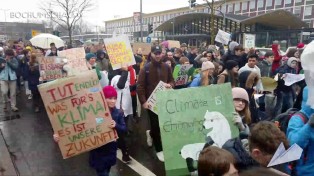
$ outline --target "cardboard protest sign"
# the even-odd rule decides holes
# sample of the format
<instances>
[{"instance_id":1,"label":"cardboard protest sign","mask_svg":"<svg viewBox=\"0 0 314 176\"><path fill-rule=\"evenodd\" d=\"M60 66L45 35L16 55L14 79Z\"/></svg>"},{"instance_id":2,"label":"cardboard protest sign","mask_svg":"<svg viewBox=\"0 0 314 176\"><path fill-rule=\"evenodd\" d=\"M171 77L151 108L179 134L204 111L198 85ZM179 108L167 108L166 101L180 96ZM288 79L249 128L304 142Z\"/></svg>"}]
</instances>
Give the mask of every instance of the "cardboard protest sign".
<instances>
[{"instance_id":1,"label":"cardboard protest sign","mask_svg":"<svg viewBox=\"0 0 314 176\"><path fill-rule=\"evenodd\" d=\"M229 43L231 34L219 29L219 30L215 38L215 41L223 44L226 45Z\"/></svg>"},{"instance_id":2,"label":"cardboard protest sign","mask_svg":"<svg viewBox=\"0 0 314 176\"><path fill-rule=\"evenodd\" d=\"M166 40L168 41L168 45L169 49L174 48L180 48L180 42L175 40Z\"/></svg>"},{"instance_id":3,"label":"cardboard protest sign","mask_svg":"<svg viewBox=\"0 0 314 176\"><path fill-rule=\"evenodd\" d=\"M39 63L39 69L41 74L40 80L45 81L49 80L53 80L61 78L65 76L62 71L64 63L63 60L64 58L52 56L50 57L38 57L37 59Z\"/></svg>"},{"instance_id":4,"label":"cardboard protest sign","mask_svg":"<svg viewBox=\"0 0 314 176\"><path fill-rule=\"evenodd\" d=\"M150 96L147 101L149 109L156 114L157 114L157 101L156 94L157 92L167 90L167 89L164 85L165 83L161 81L160 81Z\"/></svg>"},{"instance_id":5,"label":"cardboard protest sign","mask_svg":"<svg viewBox=\"0 0 314 176\"><path fill-rule=\"evenodd\" d=\"M108 38L104 39L105 44L107 52L109 56L110 61L114 70L121 68L122 64L131 65L132 65L136 64L134 56L132 50L129 40L128 36L124 35L123 35L112 38Z\"/></svg>"},{"instance_id":6,"label":"cardboard protest sign","mask_svg":"<svg viewBox=\"0 0 314 176\"><path fill-rule=\"evenodd\" d=\"M136 53L138 49L141 49L142 50L142 54L144 55L148 55L151 51L151 44L147 43L133 43L133 53Z\"/></svg>"},{"instance_id":7,"label":"cardboard protest sign","mask_svg":"<svg viewBox=\"0 0 314 176\"><path fill-rule=\"evenodd\" d=\"M189 74L189 70L194 66L192 65L176 65L175 69L174 67L173 76L175 81L175 85L177 86L184 85L188 82Z\"/></svg>"},{"instance_id":8,"label":"cardboard protest sign","mask_svg":"<svg viewBox=\"0 0 314 176\"><path fill-rule=\"evenodd\" d=\"M67 65L71 68L68 73L68 75L73 75L81 73L83 71L87 71L88 69L87 64L86 66L85 51L83 47L81 48L74 48L61 51L58 52L58 56L63 57L65 57L67 60Z\"/></svg>"},{"instance_id":9,"label":"cardboard protest sign","mask_svg":"<svg viewBox=\"0 0 314 176\"><path fill-rule=\"evenodd\" d=\"M243 40L244 48L255 48L255 44L256 36L255 34L243 34Z\"/></svg>"},{"instance_id":10,"label":"cardboard protest sign","mask_svg":"<svg viewBox=\"0 0 314 176\"><path fill-rule=\"evenodd\" d=\"M116 131L109 127L110 123L112 119L101 88L99 82L96 72L93 69L74 76L61 79L42 84L38 87L55 134L60 135L60 141L58 142L62 155L64 159L92 150L112 141L118 138Z\"/></svg>"},{"instance_id":11,"label":"cardboard protest sign","mask_svg":"<svg viewBox=\"0 0 314 176\"><path fill-rule=\"evenodd\" d=\"M214 145L221 147L228 140L239 135L239 129L233 124L233 116L234 108L230 84L221 84L195 88L164 91L157 92L157 101L159 122L164 154L166 174L168 176L189 175L186 158L190 158L197 162L199 154L210 136L214 142Z\"/></svg>"}]
</instances>

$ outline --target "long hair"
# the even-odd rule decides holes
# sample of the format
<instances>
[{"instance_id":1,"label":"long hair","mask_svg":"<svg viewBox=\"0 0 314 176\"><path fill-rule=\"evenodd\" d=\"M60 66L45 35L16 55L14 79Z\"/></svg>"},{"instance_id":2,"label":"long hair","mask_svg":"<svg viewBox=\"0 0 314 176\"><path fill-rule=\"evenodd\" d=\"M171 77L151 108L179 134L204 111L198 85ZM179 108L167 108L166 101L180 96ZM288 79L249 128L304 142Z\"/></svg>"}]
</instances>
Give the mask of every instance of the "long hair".
<instances>
[{"instance_id":1,"label":"long hair","mask_svg":"<svg viewBox=\"0 0 314 176\"><path fill-rule=\"evenodd\" d=\"M230 82L232 87L237 87L238 85L239 80L238 79L238 73L235 73L230 70L227 70L228 74L228 78Z\"/></svg>"},{"instance_id":2,"label":"long hair","mask_svg":"<svg viewBox=\"0 0 314 176\"><path fill-rule=\"evenodd\" d=\"M245 103L245 107L242 111L238 112L239 114L239 115L244 117L244 121L246 124L250 124L251 122L251 114L249 106L249 102L247 102Z\"/></svg>"},{"instance_id":3,"label":"long hair","mask_svg":"<svg viewBox=\"0 0 314 176\"><path fill-rule=\"evenodd\" d=\"M209 74L209 70L204 70L206 71L201 71L200 75L201 77L201 86L206 86L212 84L210 82L208 72Z\"/></svg>"}]
</instances>

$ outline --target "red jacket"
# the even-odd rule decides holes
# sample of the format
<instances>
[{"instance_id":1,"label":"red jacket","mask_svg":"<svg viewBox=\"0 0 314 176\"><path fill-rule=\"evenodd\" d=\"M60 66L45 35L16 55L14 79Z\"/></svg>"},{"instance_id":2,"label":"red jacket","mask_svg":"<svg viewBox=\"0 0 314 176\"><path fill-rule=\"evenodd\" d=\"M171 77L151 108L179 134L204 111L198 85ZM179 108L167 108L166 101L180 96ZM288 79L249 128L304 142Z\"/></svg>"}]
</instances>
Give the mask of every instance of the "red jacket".
<instances>
[{"instance_id":1,"label":"red jacket","mask_svg":"<svg viewBox=\"0 0 314 176\"><path fill-rule=\"evenodd\" d=\"M272 66L272 72L273 74L278 67L279 69L281 58L282 60L282 57L279 52L278 48L278 44L274 44L272 45L272 49L274 56L274 60Z\"/></svg>"}]
</instances>

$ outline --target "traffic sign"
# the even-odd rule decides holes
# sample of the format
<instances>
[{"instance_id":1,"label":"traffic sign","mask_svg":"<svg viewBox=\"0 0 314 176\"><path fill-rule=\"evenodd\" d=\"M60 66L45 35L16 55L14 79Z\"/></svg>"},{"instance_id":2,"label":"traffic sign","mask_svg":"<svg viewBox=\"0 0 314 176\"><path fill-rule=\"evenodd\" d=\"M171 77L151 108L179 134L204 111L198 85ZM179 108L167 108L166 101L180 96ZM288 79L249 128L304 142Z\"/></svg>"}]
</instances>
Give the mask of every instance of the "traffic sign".
<instances>
[{"instance_id":1,"label":"traffic sign","mask_svg":"<svg viewBox=\"0 0 314 176\"><path fill-rule=\"evenodd\" d=\"M146 43L151 43L151 37L148 36L146 39Z\"/></svg>"}]
</instances>

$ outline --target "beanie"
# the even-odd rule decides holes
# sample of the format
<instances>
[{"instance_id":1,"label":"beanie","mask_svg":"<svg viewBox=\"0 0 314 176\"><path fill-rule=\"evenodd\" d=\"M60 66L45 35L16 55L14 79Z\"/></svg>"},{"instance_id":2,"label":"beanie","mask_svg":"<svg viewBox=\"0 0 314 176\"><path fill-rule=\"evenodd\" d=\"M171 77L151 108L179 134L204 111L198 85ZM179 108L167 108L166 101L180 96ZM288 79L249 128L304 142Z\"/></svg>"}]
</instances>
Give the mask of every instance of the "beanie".
<instances>
[{"instance_id":1,"label":"beanie","mask_svg":"<svg viewBox=\"0 0 314 176\"><path fill-rule=\"evenodd\" d=\"M304 43L300 43L297 45L297 49L304 49L304 45L305 47Z\"/></svg>"},{"instance_id":2,"label":"beanie","mask_svg":"<svg viewBox=\"0 0 314 176\"><path fill-rule=\"evenodd\" d=\"M235 67L238 66L238 62L233 60L228 60L225 64L225 66L227 70L231 70Z\"/></svg>"},{"instance_id":3,"label":"beanie","mask_svg":"<svg viewBox=\"0 0 314 176\"><path fill-rule=\"evenodd\" d=\"M248 102L249 104L249 97L247 91L245 89L238 87L234 87L236 88L232 88L232 91L233 99L242 99Z\"/></svg>"},{"instance_id":4,"label":"beanie","mask_svg":"<svg viewBox=\"0 0 314 176\"><path fill-rule=\"evenodd\" d=\"M204 71L212 68L216 68L215 67L213 63L209 61L206 61L202 63L201 71Z\"/></svg>"},{"instance_id":5,"label":"beanie","mask_svg":"<svg viewBox=\"0 0 314 176\"><path fill-rule=\"evenodd\" d=\"M117 97L117 92L113 86L105 86L103 89L103 91L105 98L108 98Z\"/></svg>"},{"instance_id":6,"label":"beanie","mask_svg":"<svg viewBox=\"0 0 314 176\"><path fill-rule=\"evenodd\" d=\"M287 64L290 68L292 63L294 61L298 62L298 60L294 57L290 57L287 62Z\"/></svg>"},{"instance_id":7,"label":"beanie","mask_svg":"<svg viewBox=\"0 0 314 176\"><path fill-rule=\"evenodd\" d=\"M85 59L86 57L87 62L88 61L92 58L94 58L92 57L96 58L96 55L92 53L87 53Z\"/></svg>"}]
</instances>

